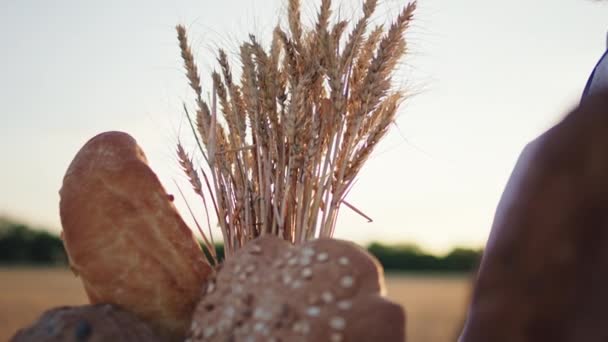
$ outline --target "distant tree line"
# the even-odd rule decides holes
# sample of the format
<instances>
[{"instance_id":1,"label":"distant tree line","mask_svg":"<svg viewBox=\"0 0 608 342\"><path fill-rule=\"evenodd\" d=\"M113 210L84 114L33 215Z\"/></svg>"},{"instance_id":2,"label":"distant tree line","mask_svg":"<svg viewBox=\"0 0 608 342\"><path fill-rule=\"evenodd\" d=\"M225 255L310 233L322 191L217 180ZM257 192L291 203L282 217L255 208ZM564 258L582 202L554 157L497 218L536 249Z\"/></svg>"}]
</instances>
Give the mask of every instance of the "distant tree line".
<instances>
[{"instance_id":1,"label":"distant tree line","mask_svg":"<svg viewBox=\"0 0 608 342\"><path fill-rule=\"evenodd\" d=\"M367 246L367 250L376 257L387 271L397 271L404 270L409 271L468 272L472 271L476 268L481 257L482 251L465 248L454 248L447 254L443 256L438 256L430 254L422 250L417 245L385 245L378 243L373 243Z\"/></svg>"},{"instance_id":2,"label":"distant tree line","mask_svg":"<svg viewBox=\"0 0 608 342\"><path fill-rule=\"evenodd\" d=\"M67 265L67 257L60 238L45 231L33 229L25 225L11 222L4 220L0 220L0 265ZM372 243L367 246L367 250L376 257L387 271L454 272L469 272L475 269L481 256L481 250L477 250L462 248L456 248L444 256L438 256L425 252L417 246L412 244L386 245L379 243ZM219 260L223 259L224 250L222 244L216 247Z\"/></svg>"},{"instance_id":3,"label":"distant tree line","mask_svg":"<svg viewBox=\"0 0 608 342\"><path fill-rule=\"evenodd\" d=\"M13 265L18 264L43 265L62 265L67 263L67 257L61 240L56 236L41 230L34 230L22 224L5 223L0 225L0 264L5 265L9 264Z\"/></svg>"}]
</instances>

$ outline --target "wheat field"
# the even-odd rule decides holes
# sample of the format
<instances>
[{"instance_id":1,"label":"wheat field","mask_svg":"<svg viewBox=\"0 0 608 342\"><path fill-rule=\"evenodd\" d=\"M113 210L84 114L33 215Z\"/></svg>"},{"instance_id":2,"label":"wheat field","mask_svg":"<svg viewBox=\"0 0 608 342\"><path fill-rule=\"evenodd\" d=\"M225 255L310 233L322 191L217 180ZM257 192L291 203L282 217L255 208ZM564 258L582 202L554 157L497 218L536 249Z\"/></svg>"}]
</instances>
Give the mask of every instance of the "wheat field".
<instances>
[{"instance_id":1,"label":"wheat field","mask_svg":"<svg viewBox=\"0 0 608 342\"><path fill-rule=\"evenodd\" d=\"M419 342L441 342L454 341L461 325L469 291L469 279L464 276L393 275L387 275L388 296L406 307L408 319L407 325L408 341ZM64 269L8 268L0 268L0 341L7 341L16 330L33 322L44 310L58 306L85 304L87 300L79 280L69 271Z\"/></svg>"}]
</instances>

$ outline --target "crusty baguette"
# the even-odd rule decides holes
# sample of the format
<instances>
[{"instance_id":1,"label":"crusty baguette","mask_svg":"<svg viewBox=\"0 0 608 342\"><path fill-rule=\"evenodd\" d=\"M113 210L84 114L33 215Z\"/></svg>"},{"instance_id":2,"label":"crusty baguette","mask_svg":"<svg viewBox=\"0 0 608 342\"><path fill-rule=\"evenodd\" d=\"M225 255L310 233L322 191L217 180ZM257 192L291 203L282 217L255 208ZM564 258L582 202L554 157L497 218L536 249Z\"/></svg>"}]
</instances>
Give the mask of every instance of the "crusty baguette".
<instances>
[{"instance_id":1,"label":"crusty baguette","mask_svg":"<svg viewBox=\"0 0 608 342\"><path fill-rule=\"evenodd\" d=\"M302 342L306 341L361 342L373 341L394 342L405 342L405 314L402 307L384 298L384 280L382 268L375 258L353 243L331 239L317 239L295 247L289 243L272 235L266 235L251 241L223 264L214 281L209 281L204 295L195 312L189 337L191 341L283 341Z\"/></svg>"},{"instance_id":2,"label":"crusty baguette","mask_svg":"<svg viewBox=\"0 0 608 342\"><path fill-rule=\"evenodd\" d=\"M608 90L587 99L561 122L531 143L522 152L500 201L475 284L471 306L460 342L531 342L542 341L565 342L599 342L608 340L608 271Z\"/></svg>"},{"instance_id":3,"label":"crusty baguette","mask_svg":"<svg viewBox=\"0 0 608 342\"><path fill-rule=\"evenodd\" d=\"M30 326L19 331L11 338L10 342L89 342L162 342L147 324L129 312L108 304L100 304L71 307L62 307L49 310Z\"/></svg>"},{"instance_id":4,"label":"crusty baguette","mask_svg":"<svg viewBox=\"0 0 608 342\"><path fill-rule=\"evenodd\" d=\"M151 323L156 330L168 339L178 339L182 337L188 326L194 308L205 280L212 271L193 235L182 219L156 175L149 167L144 153L131 136L120 132L105 132L94 137L80 150L67 170L60 193L60 212L63 229L63 238L72 268L81 278L91 303L112 303L128 309Z\"/></svg>"}]
</instances>

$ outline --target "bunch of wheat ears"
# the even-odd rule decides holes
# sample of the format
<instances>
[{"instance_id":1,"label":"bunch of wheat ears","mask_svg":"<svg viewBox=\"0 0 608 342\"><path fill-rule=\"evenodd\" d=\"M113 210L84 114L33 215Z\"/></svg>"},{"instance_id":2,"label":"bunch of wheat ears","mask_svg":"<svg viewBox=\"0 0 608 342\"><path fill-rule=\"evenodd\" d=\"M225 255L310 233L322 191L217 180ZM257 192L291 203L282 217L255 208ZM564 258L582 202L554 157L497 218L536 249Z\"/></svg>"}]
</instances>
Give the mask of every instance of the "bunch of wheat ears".
<instances>
[{"instance_id":1,"label":"bunch of wheat ears","mask_svg":"<svg viewBox=\"0 0 608 342\"><path fill-rule=\"evenodd\" d=\"M177 151L179 160L198 196L215 211L222 234L227 258L249 240L265 234L273 234L295 244L314 238L333 236L340 208L343 204L360 214L366 216L345 200L359 171L394 120L405 93L392 87L391 77L407 48L404 33L410 25L416 5L415 1L405 7L387 30L381 25L370 29L370 20L377 6L377 0L364 0L362 17L352 24L345 20L332 20L331 0L322 0L314 27L307 29L302 26L299 0L288 0L288 31L276 26L268 51L252 34L240 47L241 78L235 82L226 52L220 49L218 55L219 71L212 72L213 89L207 103L203 98L199 72L183 26L177 26L178 38L187 78L195 94L196 115L190 115L184 107L201 153L207 165L198 168L179 142ZM208 237L197 223L206 247L217 263L210 226Z\"/></svg>"}]
</instances>

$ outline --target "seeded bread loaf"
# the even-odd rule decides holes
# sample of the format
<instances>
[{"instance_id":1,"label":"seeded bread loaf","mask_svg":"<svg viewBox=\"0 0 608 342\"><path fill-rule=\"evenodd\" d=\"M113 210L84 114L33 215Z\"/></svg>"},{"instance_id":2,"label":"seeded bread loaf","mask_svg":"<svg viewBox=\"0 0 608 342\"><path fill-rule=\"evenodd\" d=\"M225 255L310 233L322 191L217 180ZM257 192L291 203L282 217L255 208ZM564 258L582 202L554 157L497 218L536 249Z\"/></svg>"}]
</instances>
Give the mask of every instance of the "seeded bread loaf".
<instances>
[{"instance_id":1,"label":"seeded bread loaf","mask_svg":"<svg viewBox=\"0 0 608 342\"><path fill-rule=\"evenodd\" d=\"M71 268L80 276L91 303L112 303L131 311L152 324L155 329L168 339L180 339L186 331L203 283L212 271L191 231L180 217L169 196L154 173L149 167L144 153L131 136L120 132L107 132L94 137L80 150L67 170L60 193L60 212L63 229L63 239L69 258Z\"/></svg>"},{"instance_id":2,"label":"seeded bread loaf","mask_svg":"<svg viewBox=\"0 0 608 342\"><path fill-rule=\"evenodd\" d=\"M403 342L405 338L405 315L402 308L383 297L384 289L382 268L374 258L361 248L350 242L330 239L318 239L296 247L285 241L273 236L265 236L250 242L224 263L216 278L209 282L204 295L195 312L189 337L193 341L245 341L249 338L260 341L351 341L366 341Z\"/></svg>"}]
</instances>

